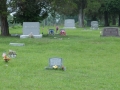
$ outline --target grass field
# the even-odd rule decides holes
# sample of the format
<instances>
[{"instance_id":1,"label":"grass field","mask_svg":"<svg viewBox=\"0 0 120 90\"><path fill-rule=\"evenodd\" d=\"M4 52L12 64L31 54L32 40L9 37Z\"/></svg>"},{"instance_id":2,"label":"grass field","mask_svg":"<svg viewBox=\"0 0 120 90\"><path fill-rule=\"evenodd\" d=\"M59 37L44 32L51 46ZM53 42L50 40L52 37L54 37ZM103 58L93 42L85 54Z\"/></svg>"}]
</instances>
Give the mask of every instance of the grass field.
<instances>
[{"instance_id":1,"label":"grass field","mask_svg":"<svg viewBox=\"0 0 120 90\"><path fill-rule=\"evenodd\" d=\"M120 90L120 38L118 37L100 37L100 31L103 29L101 28L98 30L90 30L88 27L87 29L79 28L72 30L68 29L66 30L67 34L66 36L61 36L57 35L51 36L47 35L47 28L45 28L40 31L44 33L44 37L39 39L31 38L21 39L18 37L6 37L0 36L0 52L1 56L0 63L0 90ZM52 57L61 57L63 60L63 64L66 68L66 71L56 70L45 70L45 67L48 66L48 59ZM17 55L17 57L12 59L7 63L6 64L2 58L2 53L4 52L8 52L9 49L16 51ZM17 33L18 34L22 34L22 30L21 26L16 28L10 28L10 33L13 34ZM11 46L8 44L12 42L17 43L25 43L25 46Z\"/></svg>"}]
</instances>

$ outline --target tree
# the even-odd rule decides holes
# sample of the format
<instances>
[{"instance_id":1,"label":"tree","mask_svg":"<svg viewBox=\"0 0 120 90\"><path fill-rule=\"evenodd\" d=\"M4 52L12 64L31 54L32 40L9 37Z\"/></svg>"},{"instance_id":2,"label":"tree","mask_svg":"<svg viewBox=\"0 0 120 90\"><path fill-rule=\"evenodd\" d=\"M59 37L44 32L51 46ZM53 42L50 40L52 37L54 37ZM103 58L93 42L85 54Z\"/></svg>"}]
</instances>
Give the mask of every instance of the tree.
<instances>
[{"instance_id":1,"label":"tree","mask_svg":"<svg viewBox=\"0 0 120 90\"><path fill-rule=\"evenodd\" d=\"M119 16L120 8L119 4L120 6L120 0L104 0L106 1L102 1L100 9L100 12L104 14L104 18L105 24L104 26L110 26L110 19L111 19L113 20L111 21L115 23L116 20L114 20L118 17L116 16ZM119 20L119 26L120 24L120 18ZM113 17L114 15L114 19ZM112 17L113 18L111 18L111 17Z\"/></svg>"},{"instance_id":2,"label":"tree","mask_svg":"<svg viewBox=\"0 0 120 90\"><path fill-rule=\"evenodd\" d=\"M16 17L18 16L19 17L14 19L17 21L21 22L22 20L25 21L31 21L42 20L47 17L47 13L48 14L46 10L46 8L50 8L46 5L48 5L47 2L47 0L34 0L28 1L30 0L0 0L0 12L1 28L1 35L5 36L9 36L10 35L9 32L9 26L7 21L7 17L9 13L7 9L8 9L8 6L10 6L11 12L15 11L17 12L17 10L20 14L17 13ZM27 20L19 19L22 18L23 18L22 15L20 16L21 12L22 13L25 12L24 16L23 14L24 18L24 19L27 18ZM27 10L30 11L26 13L25 11ZM30 3L31 1L33 4L33 5ZM27 5L29 4L32 6ZM27 1L29 2L27 3L26 1ZM31 13L32 10L32 15ZM40 16L37 15L39 14ZM35 1L35 3L33 2ZM18 7L19 5L20 7ZM20 5L21 3L21 6ZM28 8L29 7L31 8ZM44 8L41 8L42 7Z\"/></svg>"},{"instance_id":3,"label":"tree","mask_svg":"<svg viewBox=\"0 0 120 90\"><path fill-rule=\"evenodd\" d=\"M87 0L77 0L76 4L77 4L79 10L77 11L79 11L78 15L79 25L80 27L84 27L84 10L86 6L87 2Z\"/></svg>"},{"instance_id":4,"label":"tree","mask_svg":"<svg viewBox=\"0 0 120 90\"><path fill-rule=\"evenodd\" d=\"M7 1L8 0L1 0L0 2L3 2L1 3L0 4L0 16L1 20L0 18L1 22L1 35L4 36L9 36L9 28L7 20L7 14L8 16L7 7L7 3L6 5Z\"/></svg>"},{"instance_id":5,"label":"tree","mask_svg":"<svg viewBox=\"0 0 120 90\"><path fill-rule=\"evenodd\" d=\"M112 17L112 22L114 26L116 24L116 20L117 16L119 17L118 24L119 27L120 25L120 12L119 14L120 10L120 0L111 0L108 5L110 12L110 13Z\"/></svg>"},{"instance_id":6,"label":"tree","mask_svg":"<svg viewBox=\"0 0 120 90\"><path fill-rule=\"evenodd\" d=\"M49 0L50 2L50 14L55 18L57 14L59 14L65 18L65 16L70 16L73 12L73 11L76 7L75 3L73 3L73 0Z\"/></svg>"},{"instance_id":7,"label":"tree","mask_svg":"<svg viewBox=\"0 0 120 90\"><path fill-rule=\"evenodd\" d=\"M101 4L99 0L87 0L87 4L85 9L85 13L86 17L87 17L91 20L95 21L99 19L96 18L98 17L100 13L99 14L99 9L101 6Z\"/></svg>"},{"instance_id":8,"label":"tree","mask_svg":"<svg viewBox=\"0 0 120 90\"><path fill-rule=\"evenodd\" d=\"M17 22L22 24L24 22L38 22L36 21L40 22L45 19L48 15L48 10L49 8L47 2L44 0L45 1L33 0L27 0L23 1L18 1L17 4L19 8L16 12L16 14L14 16L14 20Z\"/></svg>"}]
</instances>

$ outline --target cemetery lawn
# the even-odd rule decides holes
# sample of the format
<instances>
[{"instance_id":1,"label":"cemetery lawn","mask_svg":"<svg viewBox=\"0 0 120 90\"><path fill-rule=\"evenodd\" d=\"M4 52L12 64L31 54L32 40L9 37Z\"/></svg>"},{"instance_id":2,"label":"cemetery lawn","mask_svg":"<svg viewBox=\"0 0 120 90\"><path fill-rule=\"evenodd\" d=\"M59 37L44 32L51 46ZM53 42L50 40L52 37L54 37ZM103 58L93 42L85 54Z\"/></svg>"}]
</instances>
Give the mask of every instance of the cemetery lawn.
<instances>
[{"instance_id":1,"label":"cemetery lawn","mask_svg":"<svg viewBox=\"0 0 120 90\"><path fill-rule=\"evenodd\" d=\"M43 28L45 29L40 31L44 33L44 37L39 39L31 38L20 39L19 37L6 37L0 36L0 52L1 56L0 63L0 90L120 90L120 37L100 37L100 31L103 29L101 28L98 30L91 30L88 28L84 29L82 28L78 28L74 30L70 29L66 30L67 35L65 36L53 35L47 35L47 28ZM67 67L66 68L66 71L58 70L47 70L44 68L48 66L48 59L52 57L61 57L63 60L63 66ZM2 57L2 53L7 51L8 53L9 49L16 51L17 55L17 57L16 58L12 58L8 63L5 63ZM10 33L12 34L19 33L17 34L22 34L22 30L21 26L16 28L10 28ZM25 46L10 46L9 43L25 43Z\"/></svg>"}]
</instances>

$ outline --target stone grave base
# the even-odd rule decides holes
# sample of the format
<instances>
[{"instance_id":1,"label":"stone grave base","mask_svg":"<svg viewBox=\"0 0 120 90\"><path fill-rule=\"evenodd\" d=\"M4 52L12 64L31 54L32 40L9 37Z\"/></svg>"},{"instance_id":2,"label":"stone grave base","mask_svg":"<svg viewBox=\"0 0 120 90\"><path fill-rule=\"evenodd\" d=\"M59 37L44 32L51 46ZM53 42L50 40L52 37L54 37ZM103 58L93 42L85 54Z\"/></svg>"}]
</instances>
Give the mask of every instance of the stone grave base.
<instances>
[{"instance_id":1,"label":"stone grave base","mask_svg":"<svg viewBox=\"0 0 120 90\"><path fill-rule=\"evenodd\" d=\"M64 27L64 29L76 29L76 27Z\"/></svg>"},{"instance_id":2,"label":"stone grave base","mask_svg":"<svg viewBox=\"0 0 120 90\"><path fill-rule=\"evenodd\" d=\"M38 35L33 35L33 38L42 38L42 34ZM20 38L29 38L31 36L27 35L20 35Z\"/></svg>"},{"instance_id":3,"label":"stone grave base","mask_svg":"<svg viewBox=\"0 0 120 90\"><path fill-rule=\"evenodd\" d=\"M17 46L24 46L26 44L22 43L11 43L8 45Z\"/></svg>"}]
</instances>

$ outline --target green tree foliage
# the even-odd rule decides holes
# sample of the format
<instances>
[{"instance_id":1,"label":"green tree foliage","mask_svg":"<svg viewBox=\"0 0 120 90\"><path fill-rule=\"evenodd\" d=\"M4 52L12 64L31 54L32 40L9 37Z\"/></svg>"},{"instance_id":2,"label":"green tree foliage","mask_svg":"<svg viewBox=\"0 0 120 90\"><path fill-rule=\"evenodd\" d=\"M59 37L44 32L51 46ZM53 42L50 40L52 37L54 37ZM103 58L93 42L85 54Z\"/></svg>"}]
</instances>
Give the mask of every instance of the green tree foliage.
<instances>
[{"instance_id":1,"label":"green tree foliage","mask_svg":"<svg viewBox=\"0 0 120 90\"><path fill-rule=\"evenodd\" d=\"M68 15L72 14L74 9L76 8L77 10L76 4L72 2L75 0L49 0L51 9L50 12L56 12L60 14Z\"/></svg>"},{"instance_id":2,"label":"green tree foliage","mask_svg":"<svg viewBox=\"0 0 120 90\"><path fill-rule=\"evenodd\" d=\"M84 11L85 11L85 15L92 20L97 20L97 16L99 15L99 9L101 6L100 0L87 0L87 5Z\"/></svg>"},{"instance_id":3,"label":"green tree foliage","mask_svg":"<svg viewBox=\"0 0 120 90\"><path fill-rule=\"evenodd\" d=\"M98 13L103 13L104 16L105 26L109 26L110 24L110 20L111 18L113 23L119 14L120 8L119 4L120 6L120 0L106 0L101 2L101 6L99 10L100 12ZM120 24L120 19L119 22Z\"/></svg>"},{"instance_id":4,"label":"green tree foliage","mask_svg":"<svg viewBox=\"0 0 120 90\"><path fill-rule=\"evenodd\" d=\"M21 23L22 24L24 22L34 22L38 21L39 22L45 19L48 15L48 7L49 9L47 2L45 1L41 1L41 2L37 0L26 0L24 1L19 1L17 2L18 8L17 12L14 16L14 20L17 22Z\"/></svg>"}]
</instances>

